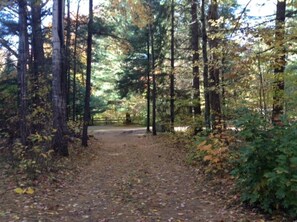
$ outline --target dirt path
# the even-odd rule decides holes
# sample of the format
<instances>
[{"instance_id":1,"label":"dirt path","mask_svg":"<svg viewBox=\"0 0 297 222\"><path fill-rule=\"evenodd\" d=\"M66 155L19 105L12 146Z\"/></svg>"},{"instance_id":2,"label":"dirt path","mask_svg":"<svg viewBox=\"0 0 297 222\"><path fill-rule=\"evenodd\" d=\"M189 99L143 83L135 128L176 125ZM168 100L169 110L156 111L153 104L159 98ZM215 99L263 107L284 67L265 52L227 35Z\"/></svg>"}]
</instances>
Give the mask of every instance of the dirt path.
<instances>
[{"instance_id":1,"label":"dirt path","mask_svg":"<svg viewBox=\"0 0 297 222\"><path fill-rule=\"evenodd\" d=\"M72 182L67 182L67 177L64 184L60 184L47 190L40 190L32 197L23 196L17 203L20 212L14 212L13 207L0 210L0 222L2 217L3 221L58 221L123 222L149 222L166 221L170 222L221 221L258 221L251 215L239 214L231 209L226 209L225 203L217 197L209 195L209 192L197 178L195 170L185 165L182 156L178 156L175 148L168 146L162 146L162 138L145 135L144 129L136 128L90 128L91 132L97 141L92 144L93 159L80 170L80 172ZM253 220L244 220L248 218Z\"/></svg>"}]
</instances>

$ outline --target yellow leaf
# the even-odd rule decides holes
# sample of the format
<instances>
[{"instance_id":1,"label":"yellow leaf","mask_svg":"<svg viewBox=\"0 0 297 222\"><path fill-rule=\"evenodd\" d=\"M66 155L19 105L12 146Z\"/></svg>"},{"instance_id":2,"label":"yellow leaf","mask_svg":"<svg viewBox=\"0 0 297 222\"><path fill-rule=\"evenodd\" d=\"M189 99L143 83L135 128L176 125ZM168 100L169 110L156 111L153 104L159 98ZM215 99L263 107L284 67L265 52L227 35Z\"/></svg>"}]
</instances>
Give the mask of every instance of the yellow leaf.
<instances>
[{"instance_id":1,"label":"yellow leaf","mask_svg":"<svg viewBox=\"0 0 297 222\"><path fill-rule=\"evenodd\" d=\"M15 215L13 217L14 220L19 220L21 218L19 216Z\"/></svg>"},{"instance_id":2,"label":"yellow leaf","mask_svg":"<svg viewBox=\"0 0 297 222\"><path fill-rule=\"evenodd\" d=\"M21 189L23 188L18 188L14 189L14 192L18 194L30 194L30 195L34 193L34 191L30 186L29 188Z\"/></svg>"},{"instance_id":3,"label":"yellow leaf","mask_svg":"<svg viewBox=\"0 0 297 222\"><path fill-rule=\"evenodd\" d=\"M24 192L25 191L21 188L17 188L13 190L15 191L14 192L18 194L23 194Z\"/></svg>"},{"instance_id":4,"label":"yellow leaf","mask_svg":"<svg viewBox=\"0 0 297 222\"><path fill-rule=\"evenodd\" d=\"M30 194L30 195L34 193L34 190L30 187L26 189L25 189L24 193L29 194Z\"/></svg>"}]
</instances>

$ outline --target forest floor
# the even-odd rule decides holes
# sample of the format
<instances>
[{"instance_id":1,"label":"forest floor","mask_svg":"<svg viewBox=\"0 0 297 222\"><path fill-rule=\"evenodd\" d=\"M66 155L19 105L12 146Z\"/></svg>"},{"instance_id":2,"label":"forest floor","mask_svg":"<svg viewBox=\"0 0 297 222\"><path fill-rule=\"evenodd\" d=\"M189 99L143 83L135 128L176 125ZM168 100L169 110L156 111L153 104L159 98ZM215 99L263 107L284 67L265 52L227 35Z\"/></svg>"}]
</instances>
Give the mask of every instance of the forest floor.
<instances>
[{"instance_id":1,"label":"forest floor","mask_svg":"<svg viewBox=\"0 0 297 222\"><path fill-rule=\"evenodd\" d=\"M93 136L89 147L74 154L64 164L68 165L67 169L57 172L55 176L45 175L40 178L33 187L34 193L30 194L18 194L14 190L21 183L7 176L5 170L0 172L0 221L20 221L24 222L41 221L81 222L85 221L96 222L177 222L216 221L220 222L235 221L269 221L263 216L250 209L246 209L240 205L237 195L231 192L232 182L228 179L210 180L207 176L200 172L199 168L190 166L185 163L185 149L171 143L166 135L154 137L146 134L143 128L90 127L90 132ZM0 167L6 170L6 165ZM276 219L271 221L281 221Z\"/></svg>"}]
</instances>

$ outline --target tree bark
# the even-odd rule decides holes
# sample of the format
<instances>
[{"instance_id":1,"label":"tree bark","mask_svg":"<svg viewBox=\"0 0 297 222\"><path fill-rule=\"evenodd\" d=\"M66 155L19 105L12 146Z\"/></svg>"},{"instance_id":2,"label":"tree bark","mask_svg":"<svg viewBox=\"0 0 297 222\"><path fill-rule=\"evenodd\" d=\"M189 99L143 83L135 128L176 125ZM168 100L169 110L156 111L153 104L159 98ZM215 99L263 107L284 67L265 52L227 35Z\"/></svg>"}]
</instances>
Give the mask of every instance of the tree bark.
<instances>
[{"instance_id":1,"label":"tree bark","mask_svg":"<svg viewBox=\"0 0 297 222\"><path fill-rule=\"evenodd\" d=\"M66 121L66 100L64 92L65 92L65 75L63 72L63 53L64 43L63 26L64 4L64 0L53 0L53 28L52 32L53 38L53 45L52 66L53 72L52 87L53 111L53 126L55 130L53 141L53 149L60 154L64 156L68 156L68 144L67 135L68 131Z\"/></svg>"},{"instance_id":2,"label":"tree bark","mask_svg":"<svg viewBox=\"0 0 297 222\"><path fill-rule=\"evenodd\" d=\"M207 44L208 40L206 30L206 23L205 4L205 0L202 0L201 3L201 11L202 37L202 44L203 64L203 83L204 89L205 109L204 114L205 124L206 128L210 128L210 106L209 89L208 72L209 70L208 65L208 61Z\"/></svg>"},{"instance_id":3,"label":"tree bark","mask_svg":"<svg viewBox=\"0 0 297 222\"><path fill-rule=\"evenodd\" d=\"M286 0L278 0L277 3L276 17L275 32L275 61L274 74L275 80L273 86L274 95L273 96L272 122L277 125L282 125L281 119L281 115L283 115L284 111L284 86L285 88L284 79L284 75L286 64L286 52L284 44L285 36L285 30L286 8Z\"/></svg>"},{"instance_id":4,"label":"tree bark","mask_svg":"<svg viewBox=\"0 0 297 222\"><path fill-rule=\"evenodd\" d=\"M32 44L33 64L33 71L35 83L38 88L39 82L39 78L43 77L40 75L44 74L44 68L45 64L44 63L45 59L44 52L43 43L44 43L41 23L42 15L42 5L41 1L37 0L33 0L31 1L32 19Z\"/></svg>"},{"instance_id":5,"label":"tree bark","mask_svg":"<svg viewBox=\"0 0 297 222\"><path fill-rule=\"evenodd\" d=\"M82 0L78 0L77 7L76 17L75 26L75 32L74 45L73 62L73 90L72 107L72 120L75 121L76 121L76 83L77 65L77 45L78 33L79 23L79 19L80 1Z\"/></svg>"},{"instance_id":6,"label":"tree bark","mask_svg":"<svg viewBox=\"0 0 297 222\"><path fill-rule=\"evenodd\" d=\"M265 99L264 88L263 73L262 73L260 57L261 56L257 55L257 63L259 75L260 86L259 87L259 105L261 114L263 114L264 112L264 117L266 112L265 113L264 105L263 106Z\"/></svg>"},{"instance_id":7,"label":"tree bark","mask_svg":"<svg viewBox=\"0 0 297 222\"><path fill-rule=\"evenodd\" d=\"M192 65L193 65L192 69L193 77L192 86L193 92L192 96L193 96L194 105L192 108L192 112L194 116L199 115L201 115L201 108L200 89L199 68L199 23L197 15L197 4L198 4L196 0L192 0L191 3L191 15L192 19L191 24L191 36L192 54L193 52L192 59Z\"/></svg>"},{"instance_id":8,"label":"tree bark","mask_svg":"<svg viewBox=\"0 0 297 222\"><path fill-rule=\"evenodd\" d=\"M219 56L217 51L219 46L219 40L217 37L209 38L209 46L211 54L210 55L209 72L210 82L209 80L210 98L210 105L212 125L212 129L220 131L222 129L221 120L221 107L220 84L220 67L219 62L220 64ZM212 0L209 9L209 16L208 14L210 34L215 35L218 31L218 26L216 23L219 17L218 14L218 5L217 0ZM215 21L213 25L212 21Z\"/></svg>"},{"instance_id":9,"label":"tree bark","mask_svg":"<svg viewBox=\"0 0 297 222\"><path fill-rule=\"evenodd\" d=\"M28 132L26 117L27 113L27 92L26 77L27 73L28 55L28 45L27 22L27 5L25 0L18 0L19 10L19 35L18 58L18 73L19 95L19 127L21 143L25 146L27 140Z\"/></svg>"},{"instance_id":10,"label":"tree bark","mask_svg":"<svg viewBox=\"0 0 297 222\"><path fill-rule=\"evenodd\" d=\"M174 33L175 29L174 18L174 0L172 0L171 5L171 63L170 82L170 131L173 132L174 132L174 125L175 115L174 111L175 107L174 108L175 96L175 84L174 80L175 76L174 74L175 70L175 61L174 48L175 50L174 41Z\"/></svg>"},{"instance_id":11,"label":"tree bark","mask_svg":"<svg viewBox=\"0 0 297 222\"><path fill-rule=\"evenodd\" d=\"M87 48L87 63L86 82L86 89L85 100L84 111L83 126L82 145L86 147L87 145L88 147L88 125L90 121L90 104L91 84L91 72L92 52L92 41L93 21L93 0L89 0L89 16L88 29Z\"/></svg>"},{"instance_id":12,"label":"tree bark","mask_svg":"<svg viewBox=\"0 0 297 222\"><path fill-rule=\"evenodd\" d=\"M147 41L147 132L150 132L150 99L151 95L150 82L151 62L150 53L150 25L148 26Z\"/></svg>"},{"instance_id":13,"label":"tree bark","mask_svg":"<svg viewBox=\"0 0 297 222\"><path fill-rule=\"evenodd\" d=\"M38 110L38 108L47 109L46 105L48 105L49 99L49 92L44 92L44 87L46 87L48 83L49 78L45 74L46 68L44 50L44 40L41 21L42 19L42 2L39 0L31 0L31 9L32 19L31 23L32 29L32 44L31 42L32 48L32 69L33 73L32 80L32 89L33 93L32 100L34 110ZM40 131L48 124L50 120L48 116L44 116L45 118L33 121L30 127L32 133Z\"/></svg>"},{"instance_id":14,"label":"tree bark","mask_svg":"<svg viewBox=\"0 0 297 222\"><path fill-rule=\"evenodd\" d=\"M67 23L66 28L66 36L65 55L65 67L64 65L66 76L67 74L67 87L66 96L67 102L66 100L67 106L67 110L66 115L67 113L67 118L68 120L71 114L70 113L70 89L71 81L70 72L71 56L70 49L71 31L71 26L70 7L70 0L67 0L67 15L66 19Z\"/></svg>"},{"instance_id":15,"label":"tree bark","mask_svg":"<svg viewBox=\"0 0 297 222\"><path fill-rule=\"evenodd\" d=\"M151 45L152 63L152 81L153 85L152 96L152 133L153 135L157 135L156 128L156 93L156 82L155 65L155 61L154 44L154 33L150 24L150 31L151 41Z\"/></svg>"}]
</instances>

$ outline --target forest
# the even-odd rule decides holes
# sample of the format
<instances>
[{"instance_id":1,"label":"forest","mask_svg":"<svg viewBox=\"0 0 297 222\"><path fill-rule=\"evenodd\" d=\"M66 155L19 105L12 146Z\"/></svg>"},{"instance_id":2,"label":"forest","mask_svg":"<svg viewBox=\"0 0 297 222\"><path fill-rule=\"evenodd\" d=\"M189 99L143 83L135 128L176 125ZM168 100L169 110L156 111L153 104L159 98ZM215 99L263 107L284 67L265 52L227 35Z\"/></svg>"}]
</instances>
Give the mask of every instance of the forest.
<instances>
[{"instance_id":1,"label":"forest","mask_svg":"<svg viewBox=\"0 0 297 222\"><path fill-rule=\"evenodd\" d=\"M0 0L0 172L0 221L42 221L52 217L53 221L292 221L297 218L297 54L297 0L292 0L97 0ZM97 177L108 178L104 171L110 165L116 167L125 159L114 159L122 154L127 149L127 164L135 161L133 166L127 165L127 175L118 171L109 174L118 178L124 177L122 185L118 185L118 192L128 205L134 203L131 217L125 219L120 211L98 214L77 213L82 219L54 213L39 218L34 195L41 196L42 190L53 190L53 184L75 183L74 175L91 175L93 162L97 169ZM169 159L181 158L184 165L193 169L194 177L184 168L184 173L172 171L168 164L164 168L173 175L180 174L180 183L187 187L187 181L201 180L199 184L211 190L223 190L225 200L220 205L240 206L248 217L242 217L240 212L232 219L229 212L221 219L218 213L209 206L205 211L218 216L211 220L209 216L201 217L183 212L173 216L175 212L167 214L151 204L138 208L140 197L134 197L131 192L153 192L144 182L151 177L139 169L145 168L146 158L152 158L146 164L156 164L158 170ZM17 200L17 206L27 198L34 202L28 207L36 217L29 218L12 209L8 203L1 206L2 198ZM65 212L55 207L44 208L44 212ZM110 152L117 147L124 148L108 156L105 152ZM230 184L228 191L224 190L224 183ZM59 196L61 202L69 194ZM152 146L150 153L144 148ZM90 180L88 189L94 185ZM199 189L194 184L190 189ZM215 198L214 194L204 198ZM135 135L140 129L143 134ZM163 159L158 166L158 158ZM137 157L134 152L141 152ZM158 150L152 144L157 144Z\"/></svg>"}]
</instances>

